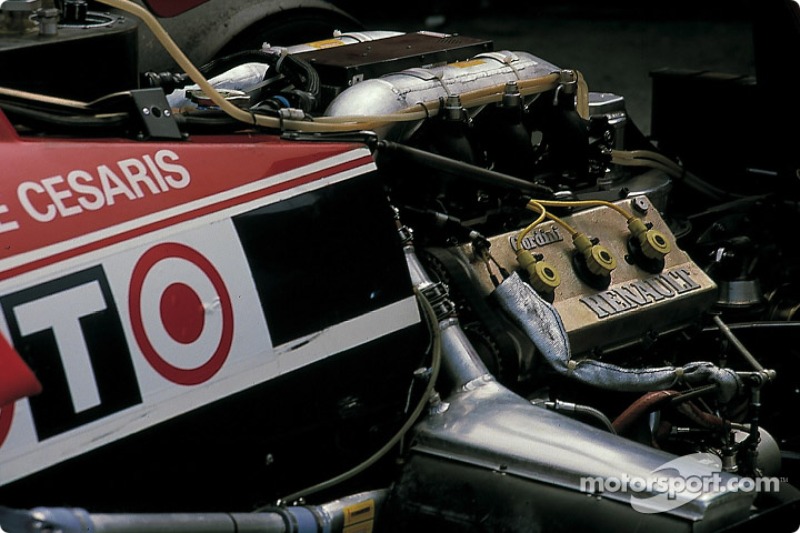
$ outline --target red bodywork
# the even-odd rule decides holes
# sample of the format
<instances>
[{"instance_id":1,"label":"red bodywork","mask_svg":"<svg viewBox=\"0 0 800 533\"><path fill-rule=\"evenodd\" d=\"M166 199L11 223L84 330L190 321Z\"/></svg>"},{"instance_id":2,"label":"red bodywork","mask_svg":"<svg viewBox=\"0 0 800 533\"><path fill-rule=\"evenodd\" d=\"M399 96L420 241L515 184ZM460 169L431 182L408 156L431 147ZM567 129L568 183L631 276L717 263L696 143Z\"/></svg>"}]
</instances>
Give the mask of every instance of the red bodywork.
<instances>
[{"instance_id":1,"label":"red bodywork","mask_svg":"<svg viewBox=\"0 0 800 533\"><path fill-rule=\"evenodd\" d=\"M148 143L117 139L74 140L20 139L5 117L0 114L0 160L15 162L14 179L0 184L0 230L3 246L0 250L0 281L200 216L265 197L363 165L371 160L367 155L316 171L312 170L275 184L247 191L247 184L287 172L354 149L355 145L332 143L301 143L282 141L277 136L253 135L195 137L193 141ZM136 174L138 187L130 187L125 172ZM104 197L98 196L101 180L107 184ZM165 155L162 165L155 165L158 153ZM120 171L118 162L127 162L125 171ZM170 175L170 166L183 169ZM122 231L109 233L107 229L116 227Z\"/></svg>"},{"instance_id":2,"label":"red bodywork","mask_svg":"<svg viewBox=\"0 0 800 533\"><path fill-rule=\"evenodd\" d=\"M0 112L0 160L12 163L0 185L0 283L6 289L58 277L76 263L102 260L113 246L116 251L153 238L154 233L168 234L175 228L195 224L200 217L208 224L236 212L275 202L306 189L326 186L345 176L360 174L374 165L369 151L360 145L341 143L302 143L285 141L274 135L245 134L222 136L198 136L183 142L139 142L123 139L83 139L20 137L5 116ZM15 401L43 392L41 383L4 335L0 334L0 448L9 448L6 441L15 419ZM232 308L221 319L232 324ZM153 250L180 244L156 244ZM218 292L224 293L224 286L219 282ZM226 350L230 351L231 340L227 338ZM131 328L137 333L135 320Z\"/></svg>"}]
</instances>

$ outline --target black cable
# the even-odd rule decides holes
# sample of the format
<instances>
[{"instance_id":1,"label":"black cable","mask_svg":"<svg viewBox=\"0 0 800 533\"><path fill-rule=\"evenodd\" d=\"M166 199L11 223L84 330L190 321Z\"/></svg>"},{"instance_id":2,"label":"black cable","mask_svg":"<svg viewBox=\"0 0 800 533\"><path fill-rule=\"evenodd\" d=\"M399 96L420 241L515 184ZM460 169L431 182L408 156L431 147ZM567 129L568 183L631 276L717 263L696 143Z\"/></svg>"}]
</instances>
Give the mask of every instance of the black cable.
<instances>
[{"instance_id":1,"label":"black cable","mask_svg":"<svg viewBox=\"0 0 800 533\"><path fill-rule=\"evenodd\" d=\"M232 132L250 128L253 128L223 113L207 115L174 114L174 118L180 129L189 133L202 134L206 133L211 134L225 132Z\"/></svg>"},{"instance_id":2,"label":"black cable","mask_svg":"<svg viewBox=\"0 0 800 533\"><path fill-rule=\"evenodd\" d=\"M743 196L723 190L691 172L684 169L683 176L676 181L682 182L696 192L703 195L712 200L721 201L739 198ZM644 135L638 127L632 120L628 120L625 129L625 135L629 149L644 149L660 153L664 152L656 147L650 139Z\"/></svg>"},{"instance_id":3,"label":"black cable","mask_svg":"<svg viewBox=\"0 0 800 533\"><path fill-rule=\"evenodd\" d=\"M245 50L230 55L215 59L205 64L197 69L207 78L214 77L240 65L245 63L252 62L263 63L271 65L275 64L278 59L277 55L273 53L268 53L261 50Z\"/></svg>"},{"instance_id":4,"label":"black cable","mask_svg":"<svg viewBox=\"0 0 800 533\"><path fill-rule=\"evenodd\" d=\"M679 180L697 192L713 200L720 201L727 200L733 198L742 198L745 196L738 194L729 192L715 186L689 171L684 171L683 177Z\"/></svg>"},{"instance_id":5,"label":"black cable","mask_svg":"<svg viewBox=\"0 0 800 533\"><path fill-rule=\"evenodd\" d=\"M534 194L539 197L543 195L550 197L554 194L551 188L535 183L530 182L505 174L493 171L474 165L401 144L389 141L380 141L377 145L379 151L389 152L403 158L426 167L455 174L462 178L471 180L481 183L503 188L518 193L522 192ZM408 175L414 177L413 173Z\"/></svg>"},{"instance_id":6,"label":"black cable","mask_svg":"<svg viewBox=\"0 0 800 533\"><path fill-rule=\"evenodd\" d=\"M414 289L431 331L432 339L430 375L424 392L414 410L403 425L384 446L364 461L347 471L325 481L283 497L281 501L290 503L299 499L332 487L361 473L373 465L384 456L407 434L423 413L428 405L429 401L435 393L434 387L438 378L442 363L442 337L436 313L430 302L419 290Z\"/></svg>"},{"instance_id":7,"label":"black cable","mask_svg":"<svg viewBox=\"0 0 800 533\"><path fill-rule=\"evenodd\" d=\"M261 50L244 50L213 60L197 68L206 78L212 78L243 64L248 63L261 63L273 65L279 60L278 54L265 52ZM192 81L186 73L178 72L150 72L141 73L141 83L146 86L153 87L161 87L168 94L177 89L190 85Z\"/></svg>"},{"instance_id":8,"label":"black cable","mask_svg":"<svg viewBox=\"0 0 800 533\"><path fill-rule=\"evenodd\" d=\"M0 107L12 122L20 124L38 130L57 133L78 131L88 134L102 134L123 130L130 126L131 120L129 115L121 113L105 116L74 114L63 114L35 109L31 107L4 102L0 102Z\"/></svg>"},{"instance_id":9,"label":"black cable","mask_svg":"<svg viewBox=\"0 0 800 533\"><path fill-rule=\"evenodd\" d=\"M732 330L748 330L764 328L764 329L777 330L791 330L800 328L800 321L755 321L751 322L746 322L729 324L728 327ZM702 332L719 332L719 328L716 326L710 326L703 328Z\"/></svg>"},{"instance_id":10,"label":"black cable","mask_svg":"<svg viewBox=\"0 0 800 533\"><path fill-rule=\"evenodd\" d=\"M309 93L314 101L318 101L320 94L320 78L315 68L305 61L292 54L286 54L281 57L275 65L275 69L278 73L283 75L294 85L296 89Z\"/></svg>"}]
</instances>

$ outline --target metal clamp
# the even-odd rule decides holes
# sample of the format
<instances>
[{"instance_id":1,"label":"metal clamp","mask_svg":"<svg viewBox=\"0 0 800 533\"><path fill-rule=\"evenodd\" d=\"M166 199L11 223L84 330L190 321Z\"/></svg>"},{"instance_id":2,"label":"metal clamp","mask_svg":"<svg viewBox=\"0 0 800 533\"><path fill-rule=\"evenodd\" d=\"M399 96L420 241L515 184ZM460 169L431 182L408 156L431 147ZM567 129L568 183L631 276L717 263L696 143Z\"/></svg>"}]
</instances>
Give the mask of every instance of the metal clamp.
<instances>
[{"instance_id":1,"label":"metal clamp","mask_svg":"<svg viewBox=\"0 0 800 533\"><path fill-rule=\"evenodd\" d=\"M165 95L162 89L158 88L131 90L131 95L143 125L145 134L148 138L169 139L179 140L183 138Z\"/></svg>"}]
</instances>

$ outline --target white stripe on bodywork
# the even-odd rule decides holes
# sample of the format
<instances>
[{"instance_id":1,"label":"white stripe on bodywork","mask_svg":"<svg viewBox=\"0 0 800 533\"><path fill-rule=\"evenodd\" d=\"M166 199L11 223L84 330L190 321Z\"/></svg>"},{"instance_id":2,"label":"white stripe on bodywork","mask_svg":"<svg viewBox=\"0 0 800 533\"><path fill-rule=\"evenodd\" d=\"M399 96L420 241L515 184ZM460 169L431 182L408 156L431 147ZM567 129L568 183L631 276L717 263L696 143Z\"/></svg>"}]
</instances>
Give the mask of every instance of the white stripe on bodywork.
<instances>
[{"instance_id":1,"label":"white stripe on bodywork","mask_svg":"<svg viewBox=\"0 0 800 533\"><path fill-rule=\"evenodd\" d=\"M369 150L360 148L281 173L253 182L164 210L108 227L55 244L20 254L0 261L0 272L19 267L26 263L62 253L112 237L119 234L186 214L196 210L262 190L352 161L369 156ZM270 203L330 184L331 180L325 178L271 195L269 201L262 198L257 203ZM360 167L359 175L375 168L374 162ZM316 187L305 187L316 183Z\"/></svg>"}]
</instances>

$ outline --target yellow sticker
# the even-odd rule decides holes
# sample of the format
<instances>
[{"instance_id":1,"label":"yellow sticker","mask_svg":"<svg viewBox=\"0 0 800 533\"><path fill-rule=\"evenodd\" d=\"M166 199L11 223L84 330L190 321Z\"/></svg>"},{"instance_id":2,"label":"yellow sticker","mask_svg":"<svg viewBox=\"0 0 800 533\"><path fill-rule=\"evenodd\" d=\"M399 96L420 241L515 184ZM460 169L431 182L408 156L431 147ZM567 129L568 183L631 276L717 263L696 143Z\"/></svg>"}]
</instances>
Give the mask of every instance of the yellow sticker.
<instances>
[{"instance_id":1,"label":"yellow sticker","mask_svg":"<svg viewBox=\"0 0 800 533\"><path fill-rule=\"evenodd\" d=\"M449 65L456 68L467 68L476 66L481 65L485 63L485 61L481 59L472 59L472 60L456 62Z\"/></svg>"},{"instance_id":2,"label":"yellow sticker","mask_svg":"<svg viewBox=\"0 0 800 533\"><path fill-rule=\"evenodd\" d=\"M308 46L319 49L324 49L336 47L341 46L345 44L342 40L336 39L326 39L328 40L323 40L307 43Z\"/></svg>"},{"instance_id":3,"label":"yellow sticker","mask_svg":"<svg viewBox=\"0 0 800 533\"><path fill-rule=\"evenodd\" d=\"M347 507L343 509L344 519L344 526L347 526L363 522L374 519L375 515L375 505L374 500L370 499Z\"/></svg>"},{"instance_id":4,"label":"yellow sticker","mask_svg":"<svg viewBox=\"0 0 800 533\"><path fill-rule=\"evenodd\" d=\"M372 533L374 524L372 520L346 527L343 528L342 533Z\"/></svg>"}]
</instances>

